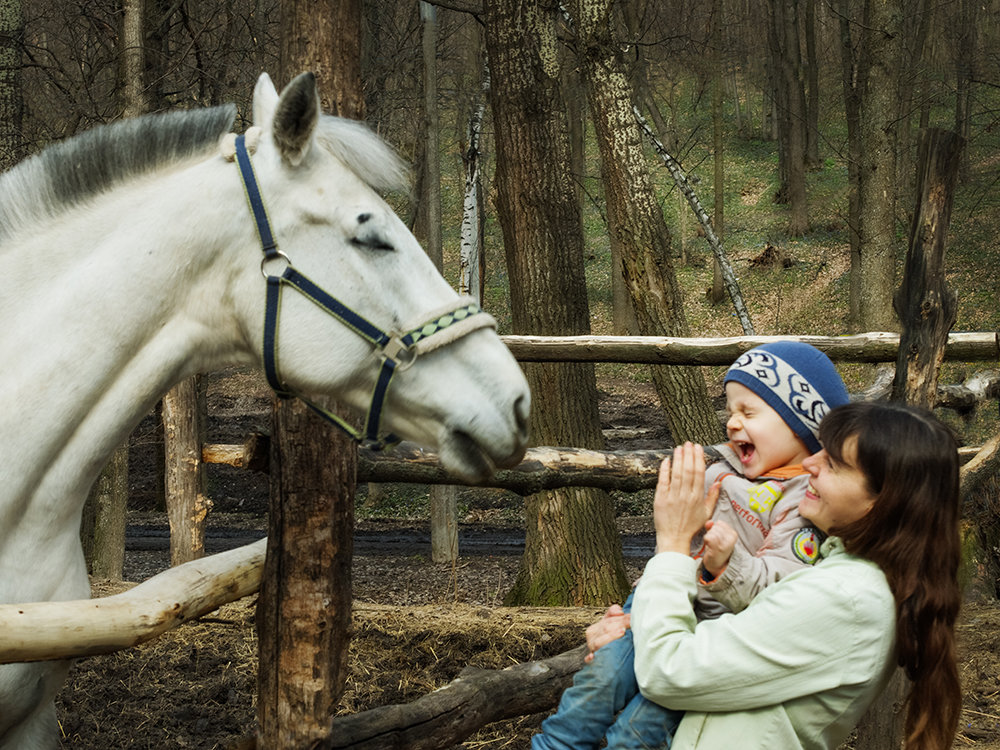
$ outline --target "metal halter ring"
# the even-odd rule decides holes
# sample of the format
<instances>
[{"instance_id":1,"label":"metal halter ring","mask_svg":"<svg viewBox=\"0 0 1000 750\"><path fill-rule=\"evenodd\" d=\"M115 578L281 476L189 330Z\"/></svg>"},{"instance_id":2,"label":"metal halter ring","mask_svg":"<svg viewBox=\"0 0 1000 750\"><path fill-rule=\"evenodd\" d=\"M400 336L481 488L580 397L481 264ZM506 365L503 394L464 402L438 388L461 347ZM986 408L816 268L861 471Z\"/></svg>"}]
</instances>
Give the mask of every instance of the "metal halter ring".
<instances>
[{"instance_id":1,"label":"metal halter ring","mask_svg":"<svg viewBox=\"0 0 1000 750\"><path fill-rule=\"evenodd\" d=\"M279 277L283 275L284 271L292 265L290 260L286 254L279 250L275 250L268 255L266 255L261 259L260 270L265 279L275 276ZM265 268L272 261L284 262L284 266L280 274L268 274Z\"/></svg>"},{"instance_id":2,"label":"metal halter ring","mask_svg":"<svg viewBox=\"0 0 1000 750\"><path fill-rule=\"evenodd\" d=\"M417 358L418 353L414 347L405 343L399 334L392 334L388 341L381 347L376 349L375 353L383 360L389 360L395 363L395 371L404 371L413 365Z\"/></svg>"}]
</instances>

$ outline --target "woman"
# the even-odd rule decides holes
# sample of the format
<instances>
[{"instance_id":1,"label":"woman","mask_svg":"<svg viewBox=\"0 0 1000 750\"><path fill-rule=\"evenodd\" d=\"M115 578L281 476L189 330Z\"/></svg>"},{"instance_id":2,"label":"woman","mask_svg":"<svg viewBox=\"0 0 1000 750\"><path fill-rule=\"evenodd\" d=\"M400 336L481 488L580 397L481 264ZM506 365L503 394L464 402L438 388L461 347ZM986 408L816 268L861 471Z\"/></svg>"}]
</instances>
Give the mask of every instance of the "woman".
<instances>
[{"instance_id":1,"label":"woman","mask_svg":"<svg viewBox=\"0 0 1000 750\"><path fill-rule=\"evenodd\" d=\"M654 503L657 554L650 560L636 591L631 617L637 679L645 697L686 714L672 741L671 750L794 749L834 750L846 737L899 664L913 682L906 722L906 750L942 750L951 746L961 705L953 629L959 606L958 469L957 446L952 433L927 411L891 404L855 403L833 409L822 422L819 435L825 449L803 462L812 479L799 513L830 536L822 546L823 560L815 566L792 574L764 591L743 612L696 625L691 603L696 591L696 563L688 554L692 540L711 516L712 504L704 493L704 458L700 446L684 445L662 466ZM615 606L586 633L591 652L621 635L630 620Z\"/></svg>"}]
</instances>

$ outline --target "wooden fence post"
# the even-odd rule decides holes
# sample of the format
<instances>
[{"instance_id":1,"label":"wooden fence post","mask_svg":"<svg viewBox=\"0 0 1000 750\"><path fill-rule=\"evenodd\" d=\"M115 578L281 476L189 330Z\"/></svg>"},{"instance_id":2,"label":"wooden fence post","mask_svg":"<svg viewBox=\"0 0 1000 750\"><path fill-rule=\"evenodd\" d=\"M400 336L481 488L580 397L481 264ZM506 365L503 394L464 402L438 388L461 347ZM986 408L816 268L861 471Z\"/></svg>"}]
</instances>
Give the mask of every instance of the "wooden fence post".
<instances>
[{"instance_id":1,"label":"wooden fence post","mask_svg":"<svg viewBox=\"0 0 1000 750\"><path fill-rule=\"evenodd\" d=\"M945 244L963 140L954 133L930 128L922 133L919 150L917 182L917 203L912 224L902 283L894 298L894 307L902 326L896 373L891 398L932 409L936 399L938 376L949 332L956 319L956 298L945 284L944 261ZM898 668L890 683L859 724L855 750L887 750L901 747L904 736L904 707L909 685L902 670Z\"/></svg>"},{"instance_id":2,"label":"wooden fence post","mask_svg":"<svg viewBox=\"0 0 1000 750\"><path fill-rule=\"evenodd\" d=\"M201 446L204 441L204 402L200 376L192 376L175 385L162 399L162 412L165 464L164 478L165 498L170 529L170 559L173 566L204 556L205 521L211 504L205 493L203 464L201 458Z\"/></svg>"},{"instance_id":3,"label":"wooden fence post","mask_svg":"<svg viewBox=\"0 0 1000 750\"><path fill-rule=\"evenodd\" d=\"M270 469L271 488L267 552L257 616L259 639L258 696L258 749L269 750L307 747L327 734L329 717L333 715L346 678L346 657L351 625L354 488L356 483L357 450L355 445L297 400L276 401L273 412Z\"/></svg>"}]
</instances>

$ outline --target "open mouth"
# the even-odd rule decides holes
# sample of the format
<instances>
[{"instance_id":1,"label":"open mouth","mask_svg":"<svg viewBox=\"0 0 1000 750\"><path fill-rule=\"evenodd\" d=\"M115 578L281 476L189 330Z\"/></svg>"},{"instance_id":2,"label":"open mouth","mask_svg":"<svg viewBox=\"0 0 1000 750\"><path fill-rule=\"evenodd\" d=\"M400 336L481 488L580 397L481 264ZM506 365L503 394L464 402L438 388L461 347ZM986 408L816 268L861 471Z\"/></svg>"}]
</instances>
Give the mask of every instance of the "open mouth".
<instances>
[{"instance_id":1,"label":"open mouth","mask_svg":"<svg viewBox=\"0 0 1000 750\"><path fill-rule=\"evenodd\" d=\"M456 430L451 432L445 442L441 447L441 456L442 462L448 469L469 481L476 482L484 481L492 475L495 467L490 457L471 436L464 432Z\"/></svg>"},{"instance_id":2,"label":"open mouth","mask_svg":"<svg viewBox=\"0 0 1000 750\"><path fill-rule=\"evenodd\" d=\"M752 443L740 441L733 441L733 446L737 453L741 462L746 465L752 460L755 454L755 447Z\"/></svg>"}]
</instances>

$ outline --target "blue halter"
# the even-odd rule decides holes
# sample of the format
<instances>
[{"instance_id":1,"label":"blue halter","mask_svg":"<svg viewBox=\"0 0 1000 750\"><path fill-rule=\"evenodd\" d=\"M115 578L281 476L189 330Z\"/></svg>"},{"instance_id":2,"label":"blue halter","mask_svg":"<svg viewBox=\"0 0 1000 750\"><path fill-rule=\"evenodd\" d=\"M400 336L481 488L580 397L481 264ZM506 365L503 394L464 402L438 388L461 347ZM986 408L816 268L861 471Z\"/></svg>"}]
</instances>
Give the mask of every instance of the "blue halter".
<instances>
[{"instance_id":1,"label":"blue halter","mask_svg":"<svg viewBox=\"0 0 1000 750\"><path fill-rule=\"evenodd\" d=\"M263 345L263 364L268 383L280 398L300 397L309 408L365 446L377 450L398 443L400 438L392 434L378 435L384 401L393 373L411 366L419 353L438 347L433 344L427 345L426 339L457 323L476 317L476 322L463 327L458 337L482 327L496 325L492 317L481 311L477 303L469 298L461 298L457 304L438 316L404 334L388 333L379 328L329 294L295 269L286 255L279 251L271 230L243 134L235 139L235 155L251 210L255 220L263 251L261 270L267 282ZM374 388L363 431L359 431L344 419L287 388L281 380L278 370L278 325L282 290L285 285L293 287L326 312L336 318L373 345L382 362ZM267 269L277 264L285 266L279 275L270 274ZM446 341L440 339L442 344L458 338L454 335Z\"/></svg>"}]
</instances>

